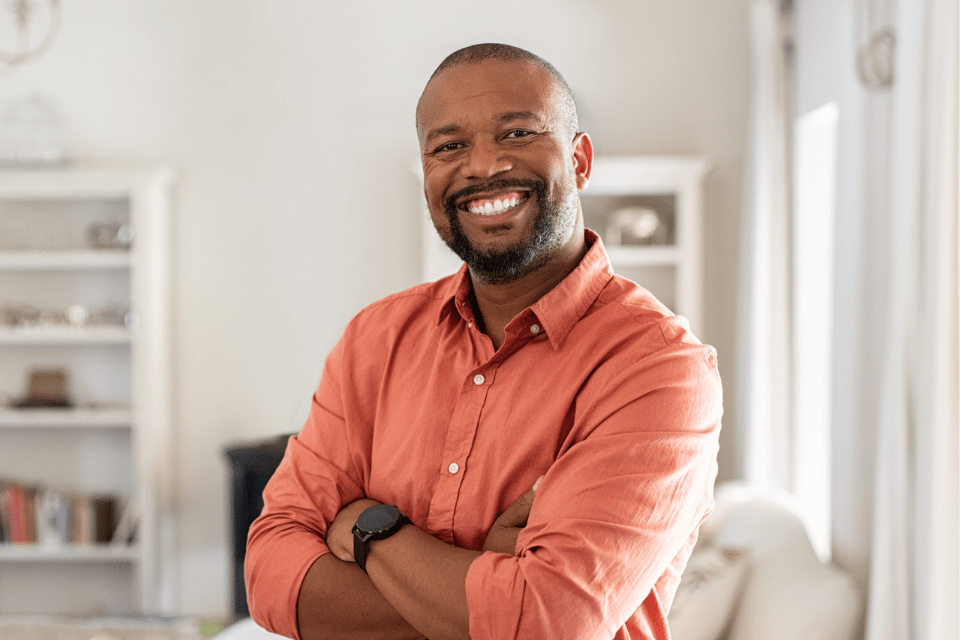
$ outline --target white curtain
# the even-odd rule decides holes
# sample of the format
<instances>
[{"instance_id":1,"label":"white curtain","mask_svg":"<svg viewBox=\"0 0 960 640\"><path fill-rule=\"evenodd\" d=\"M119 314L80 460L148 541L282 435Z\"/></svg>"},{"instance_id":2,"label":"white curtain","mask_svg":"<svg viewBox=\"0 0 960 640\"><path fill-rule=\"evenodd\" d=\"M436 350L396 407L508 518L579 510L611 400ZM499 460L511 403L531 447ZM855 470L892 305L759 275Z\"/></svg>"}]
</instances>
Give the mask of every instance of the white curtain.
<instances>
[{"instance_id":1,"label":"white curtain","mask_svg":"<svg viewBox=\"0 0 960 640\"><path fill-rule=\"evenodd\" d=\"M745 189L747 204L743 213L739 273L737 333L737 362L738 380L736 402L738 420L739 472L746 481L767 488L790 490L791 428L790 262L789 169L787 150L789 114L787 64L785 58L783 21L778 0L754 0L751 6L752 66L751 127Z\"/></svg>"},{"instance_id":2,"label":"white curtain","mask_svg":"<svg viewBox=\"0 0 960 640\"><path fill-rule=\"evenodd\" d=\"M958 374L958 191L958 20L956 0L899 0L889 4L894 38L893 79L883 111L887 119L870 132L886 145L885 158L866 159L886 169L887 175L874 171L875 183L864 186L883 204L875 210L887 220L879 221L888 231L885 265L887 308L879 319L884 325L882 386L879 415L867 626L867 640L956 640L960 635L958 620L960 569L960 508L958 450L960 378Z\"/></svg>"}]
</instances>

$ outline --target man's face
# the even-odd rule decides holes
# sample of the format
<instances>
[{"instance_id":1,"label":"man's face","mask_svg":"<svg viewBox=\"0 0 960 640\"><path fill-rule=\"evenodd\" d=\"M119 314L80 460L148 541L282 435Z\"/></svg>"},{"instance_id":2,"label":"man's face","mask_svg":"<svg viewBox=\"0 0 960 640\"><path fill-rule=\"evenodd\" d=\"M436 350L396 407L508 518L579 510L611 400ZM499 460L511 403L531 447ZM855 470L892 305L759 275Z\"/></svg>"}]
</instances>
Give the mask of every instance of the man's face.
<instances>
[{"instance_id":1,"label":"man's face","mask_svg":"<svg viewBox=\"0 0 960 640\"><path fill-rule=\"evenodd\" d=\"M424 171L424 191L433 222L441 238L467 263L475 277L492 284L512 281L546 264L554 253L572 241L580 219L577 168L585 163L583 145L589 146L589 138L566 129L557 88L550 75L528 62L491 60L454 66L442 72L427 85L418 109L418 127Z\"/></svg>"}]
</instances>

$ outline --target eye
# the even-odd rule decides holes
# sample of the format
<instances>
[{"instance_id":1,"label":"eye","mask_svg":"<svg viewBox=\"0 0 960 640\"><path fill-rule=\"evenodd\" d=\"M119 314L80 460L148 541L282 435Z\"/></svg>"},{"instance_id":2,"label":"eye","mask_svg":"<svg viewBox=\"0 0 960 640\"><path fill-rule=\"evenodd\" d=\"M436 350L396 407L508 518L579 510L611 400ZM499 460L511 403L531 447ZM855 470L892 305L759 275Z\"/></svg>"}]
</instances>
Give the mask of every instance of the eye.
<instances>
[{"instance_id":1,"label":"eye","mask_svg":"<svg viewBox=\"0 0 960 640\"><path fill-rule=\"evenodd\" d=\"M504 138L510 138L515 139L527 137L535 134L535 132L527 130L511 130L505 134Z\"/></svg>"},{"instance_id":2,"label":"eye","mask_svg":"<svg viewBox=\"0 0 960 640\"><path fill-rule=\"evenodd\" d=\"M436 154L448 151L452 151L457 150L463 147L463 144L459 142L448 142L434 149L433 154Z\"/></svg>"}]
</instances>

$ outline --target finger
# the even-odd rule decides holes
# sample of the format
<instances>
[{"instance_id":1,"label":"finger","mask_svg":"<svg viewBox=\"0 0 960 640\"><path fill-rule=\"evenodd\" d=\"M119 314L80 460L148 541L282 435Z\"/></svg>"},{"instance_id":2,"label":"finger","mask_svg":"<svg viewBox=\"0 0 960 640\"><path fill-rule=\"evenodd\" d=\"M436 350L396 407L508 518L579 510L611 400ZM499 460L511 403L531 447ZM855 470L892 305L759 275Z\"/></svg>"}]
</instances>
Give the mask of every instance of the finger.
<instances>
[{"instance_id":1,"label":"finger","mask_svg":"<svg viewBox=\"0 0 960 640\"><path fill-rule=\"evenodd\" d=\"M541 475L534 484L531 490L535 493L539 488L544 477L545 476Z\"/></svg>"},{"instance_id":2,"label":"finger","mask_svg":"<svg viewBox=\"0 0 960 640\"><path fill-rule=\"evenodd\" d=\"M536 482L532 488L520 496L515 502L511 504L497 520L500 525L517 527L525 525L527 521L535 499L536 494L542 479L542 475Z\"/></svg>"}]
</instances>

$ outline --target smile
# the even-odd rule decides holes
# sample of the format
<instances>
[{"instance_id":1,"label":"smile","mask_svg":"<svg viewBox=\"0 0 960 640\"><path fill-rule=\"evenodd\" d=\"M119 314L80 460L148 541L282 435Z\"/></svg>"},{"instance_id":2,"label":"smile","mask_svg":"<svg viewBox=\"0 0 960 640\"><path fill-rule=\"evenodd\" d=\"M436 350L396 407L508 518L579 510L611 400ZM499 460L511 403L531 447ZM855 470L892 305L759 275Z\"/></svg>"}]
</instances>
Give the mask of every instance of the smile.
<instances>
[{"instance_id":1,"label":"smile","mask_svg":"<svg viewBox=\"0 0 960 640\"><path fill-rule=\"evenodd\" d=\"M528 194L517 192L510 192L498 196L494 198L469 200L464 204L464 208L470 213L478 215L494 215L502 213L511 209L526 201L528 197Z\"/></svg>"}]
</instances>

